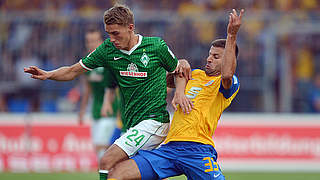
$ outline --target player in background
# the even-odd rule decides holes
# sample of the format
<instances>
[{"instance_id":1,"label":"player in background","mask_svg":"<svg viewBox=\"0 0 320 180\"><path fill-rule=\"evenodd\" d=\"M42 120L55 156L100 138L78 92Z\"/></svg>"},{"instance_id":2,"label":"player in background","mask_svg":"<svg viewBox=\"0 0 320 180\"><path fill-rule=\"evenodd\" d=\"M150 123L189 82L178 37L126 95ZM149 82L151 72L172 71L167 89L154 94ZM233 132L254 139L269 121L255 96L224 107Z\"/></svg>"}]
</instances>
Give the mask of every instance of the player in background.
<instances>
[{"instance_id":1,"label":"player in background","mask_svg":"<svg viewBox=\"0 0 320 180\"><path fill-rule=\"evenodd\" d=\"M100 161L100 179L106 179L108 175L108 171L112 169L115 164L119 162L127 159L141 149L152 149L161 144L167 135L169 128L169 115L166 109L166 72L176 73L189 79L191 78L191 71L189 63L185 60L178 60L166 44L165 41L158 37L145 37L135 33L134 19L133 14L129 8L123 5L117 4L105 12L103 20L105 25L105 30L108 34L110 38L106 39L99 47L75 64L71 66L62 67L52 71L46 71L33 66L24 69L25 73L30 73L32 78L44 80L49 79L59 81L67 81L72 80L88 70L90 71L98 67L105 67L109 69L115 77L118 83L123 100L125 109L124 116L125 121L124 126L127 131L110 146ZM190 112L192 105L191 101L185 97L179 103L180 107L186 112Z\"/></svg>"},{"instance_id":2,"label":"player in background","mask_svg":"<svg viewBox=\"0 0 320 180\"><path fill-rule=\"evenodd\" d=\"M186 79L177 77L177 81L182 81L175 86L186 85L185 92L182 87L177 87L175 95L172 104L177 110L174 115L169 132L164 144L157 149L151 150L141 150L131 159L118 163L110 173L109 179L115 180L136 179L149 180L160 179L185 174L189 180L208 180L210 179L221 180L225 179L217 162L217 154L214 143L212 138L222 113L232 102L239 90L239 83L238 78L234 75L236 68L236 58L238 54L238 48L236 42L236 36L240 26L244 10L241 10L239 16L235 10L229 15L229 23L227 29L227 39L220 39L213 41L206 62L205 71L198 69L192 71L192 79L187 82ZM176 107L176 100L184 96L185 95L193 101L194 107L189 114L185 114L181 109ZM172 78L168 77L168 83L172 85Z\"/></svg>"},{"instance_id":3,"label":"player in background","mask_svg":"<svg viewBox=\"0 0 320 180\"><path fill-rule=\"evenodd\" d=\"M115 91L116 83L109 70L102 67L100 67L87 72L86 71L85 76L80 77L83 84L83 93L81 98L80 109L78 118L79 124L82 124L87 107L90 95L92 99L91 115L92 114L91 136L95 151L96 151L98 163L106 150L110 145L110 141L114 131L118 114L120 97L116 95ZM86 48L89 53L95 50L99 45L103 43L103 38L101 33L97 28L90 27L85 35L85 42Z\"/></svg>"}]
</instances>

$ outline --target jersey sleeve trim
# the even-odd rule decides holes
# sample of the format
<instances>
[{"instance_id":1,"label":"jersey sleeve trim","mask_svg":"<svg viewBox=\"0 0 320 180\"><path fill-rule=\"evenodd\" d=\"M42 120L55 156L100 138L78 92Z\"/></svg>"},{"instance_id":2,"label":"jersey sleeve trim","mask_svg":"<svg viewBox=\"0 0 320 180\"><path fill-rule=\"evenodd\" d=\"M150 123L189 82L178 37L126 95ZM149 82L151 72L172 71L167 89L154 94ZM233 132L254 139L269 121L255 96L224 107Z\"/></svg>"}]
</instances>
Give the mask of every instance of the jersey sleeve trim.
<instances>
[{"instance_id":1,"label":"jersey sleeve trim","mask_svg":"<svg viewBox=\"0 0 320 180\"><path fill-rule=\"evenodd\" d=\"M222 80L220 84L219 92L221 92L226 99L230 98L234 93L236 93L239 88L240 82L239 84L238 78L234 75L233 74L232 83L232 84L230 88L229 89L225 89L222 84Z\"/></svg>"},{"instance_id":2,"label":"jersey sleeve trim","mask_svg":"<svg viewBox=\"0 0 320 180\"><path fill-rule=\"evenodd\" d=\"M82 60L81 58L79 62L82 67L87 70L91 71L92 69L84 65L83 61Z\"/></svg>"}]
</instances>

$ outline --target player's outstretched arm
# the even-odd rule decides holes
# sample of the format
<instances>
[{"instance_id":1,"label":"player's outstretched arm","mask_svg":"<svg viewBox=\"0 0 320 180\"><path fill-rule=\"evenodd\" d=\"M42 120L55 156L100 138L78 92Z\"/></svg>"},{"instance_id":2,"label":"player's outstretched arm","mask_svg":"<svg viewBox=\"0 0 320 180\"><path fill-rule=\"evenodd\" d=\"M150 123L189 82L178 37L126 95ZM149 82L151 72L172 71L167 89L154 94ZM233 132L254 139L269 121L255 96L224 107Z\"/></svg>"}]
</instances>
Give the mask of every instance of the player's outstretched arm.
<instances>
[{"instance_id":1,"label":"player's outstretched arm","mask_svg":"<svg viewBox=\"0 0 320 180\"><path fill-rule=\"evenodd\" d=\"M42 80L51 79L49 80L64 81L68 81L72 80L82 73L86 72L86 70L79 64L81 63L76 63L75 65L69 66L61 67L55 70L51 71L46 71L39 68L35 66L31 66L27 68L24 68L24 72L26 73L30 73L31 74L31 78Z\"/></svg>"},{"instance_id":2,"label":"player's outstretched arm","mask_svg":"<svg viewBox=\"0 0 320 180\"><path fill-rule=\"evenodd\" d=\"M232 83L232 78L235 72L236 68L236 57L235 53L236 49L236 37L240 27L244 11L242 8L239 15L237 13L235 9L233 9L232 13L229 14L229 21L227 29L227 38L223 57L222 58L222 65L221 70L222 84L223 85L225 89L229 89L231 87Z\"/></svg>"}]
</instances>

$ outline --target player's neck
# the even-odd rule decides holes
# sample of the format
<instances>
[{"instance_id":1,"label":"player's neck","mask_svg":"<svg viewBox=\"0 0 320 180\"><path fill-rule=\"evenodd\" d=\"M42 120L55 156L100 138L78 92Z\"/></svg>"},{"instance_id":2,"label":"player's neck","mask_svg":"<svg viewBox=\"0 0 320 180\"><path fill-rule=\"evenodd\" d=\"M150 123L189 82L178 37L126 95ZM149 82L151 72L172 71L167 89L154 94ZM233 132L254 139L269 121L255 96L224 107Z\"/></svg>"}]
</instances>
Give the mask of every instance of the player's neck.
<instances>
[{"instance_id":1,"label":"player's neck","mask_svg":"<svg viewBox=\"0 0 320 180\"><path fill-rule=\"evenodd\" d=\"M130 51L137 43L138 45L139 40L139 36L136 34L132 34L130 37L130 39L128 45L128 49L125 50Z\"/></svg>"},{"instance_id":2,"label":"player's neck","mask_svg":"<svg viewBox=\"0 0 320 180\"><path fill-rule=\"evenodd\" d=\"M210 72L206 72L206 75L209 76L217 76L221 75L221 72L219 71L211 71L213 72L208 73Z\"/></svg>"}]
</instances>

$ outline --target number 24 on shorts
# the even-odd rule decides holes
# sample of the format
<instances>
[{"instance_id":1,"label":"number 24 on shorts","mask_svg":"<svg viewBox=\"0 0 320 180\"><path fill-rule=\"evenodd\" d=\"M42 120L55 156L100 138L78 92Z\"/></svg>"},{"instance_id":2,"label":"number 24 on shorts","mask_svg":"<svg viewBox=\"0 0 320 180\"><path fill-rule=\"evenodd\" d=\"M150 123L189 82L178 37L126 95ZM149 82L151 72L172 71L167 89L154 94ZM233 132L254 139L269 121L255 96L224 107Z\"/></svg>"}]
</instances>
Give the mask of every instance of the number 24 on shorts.
<instances>
[{"instance_id":1,"label":"number 24 on shorts","mask_svg":"<svg viewBox=\"0 0 320 180\"><path fill-rule=\"evenodd\" d=\"M139 146L139 145L143 140L145 136L146 135L141 134L143 135L139 135L139 131L135 129L133 129L130 134L126 137L128 141L127 141L124 143L132 147L133 143L135 146Z\"/></svg>"}]
</instances>

